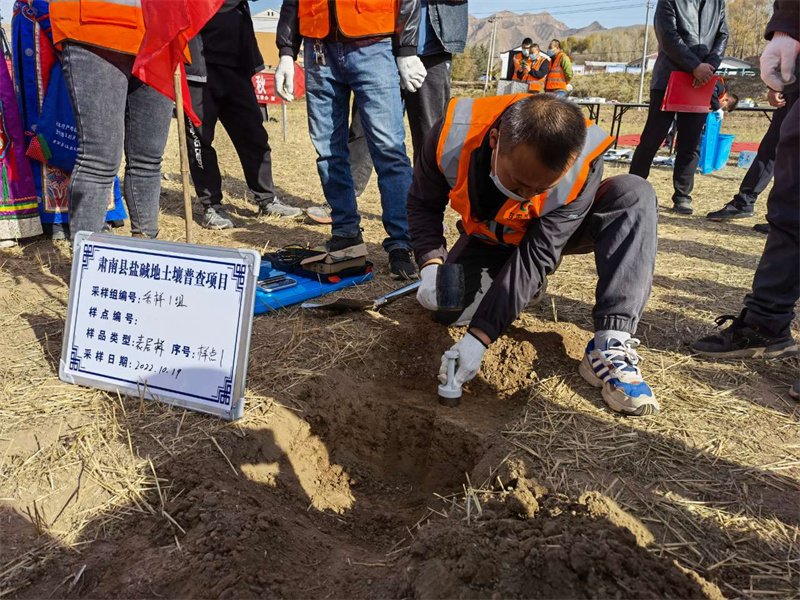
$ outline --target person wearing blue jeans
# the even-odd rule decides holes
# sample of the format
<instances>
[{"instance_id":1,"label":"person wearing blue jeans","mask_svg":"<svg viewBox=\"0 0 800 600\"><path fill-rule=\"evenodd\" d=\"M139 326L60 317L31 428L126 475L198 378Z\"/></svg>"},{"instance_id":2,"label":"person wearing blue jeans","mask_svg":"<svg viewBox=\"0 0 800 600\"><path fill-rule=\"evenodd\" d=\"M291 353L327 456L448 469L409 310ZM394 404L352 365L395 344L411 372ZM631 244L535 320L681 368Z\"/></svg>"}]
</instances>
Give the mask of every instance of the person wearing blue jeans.
<instances>
[{"instance_id":1,"label":"person wearing blue jeans","mask_svg":"<svg viewBox=\"0 0 800 600\"><path fill-rule=\"evenodd\" d=\"M425 67L416 55L420 17L419 0L374 0L371 12L358 12L348 0L322 3L311 0L296 0L283 2L277 35L277 43L281 57L276 74L276 92L291 102L293 91L294 61L302 41L304 45L309 132L318 156L317 165L325 198L331 208L332 236L325 246L330 252L363 243L348 146L348 134L351 93L360 113L370 155L375 166L382 203L382 219L387 236L382 245L388 253L391 275L398 279L417 278L416 270L410 255L410 242L406 212L406 199L412 180L412 167L406 152L401 86L410 91L418 90L425 78ZM326 13L332 3L336 11Z\"/></svg>"},{"instance_id":2,"label":"person wearing blue jeans","mask_svg":"<svg viewBox=\"0 0 800 600\"><path fill-rule=\"evenodd\" d=\"M124 195L130 215L131 231L134 237L156 238L159 231L158 224L162 158L168 137L173 102L131 75L135 57L122 52L66 41L61 57L64 75L70 93L78 134L79 150L69 187L70 237L81 231L101 231L104 225L109 196L124 153L126 160L124 183Z\"/></svg>"}]
</instances>

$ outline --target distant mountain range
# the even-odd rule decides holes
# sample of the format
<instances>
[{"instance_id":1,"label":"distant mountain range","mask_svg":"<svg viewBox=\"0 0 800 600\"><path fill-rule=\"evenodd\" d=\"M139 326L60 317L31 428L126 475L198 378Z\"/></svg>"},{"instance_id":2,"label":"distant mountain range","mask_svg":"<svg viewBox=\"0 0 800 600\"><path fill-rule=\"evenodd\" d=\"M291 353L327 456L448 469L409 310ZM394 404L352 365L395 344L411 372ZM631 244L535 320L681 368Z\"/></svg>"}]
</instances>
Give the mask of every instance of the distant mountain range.
<instances>
[{"instance_id":1,"label":"distant mountain range","mask_svg":"<svg viewBox=\"0 0 800 600\"><path fill-rule=\"evenodd\" d=\"M593 33L602 32L610 32L620 28L607 29L596 21L585 27L577 29L571 28L546 12L533 14L529 13L519 14L508 11L501 11L490 17L479 19L471 15L469 17L468 45L484 44L488 47L490 43L492 24L489 20L498 17L496 51L502 52L518 46L525 37L531 37L533 41L540 44L544 51L552 38L563 40L569 36L583 37Z\"/></svg>"}]
</instances>

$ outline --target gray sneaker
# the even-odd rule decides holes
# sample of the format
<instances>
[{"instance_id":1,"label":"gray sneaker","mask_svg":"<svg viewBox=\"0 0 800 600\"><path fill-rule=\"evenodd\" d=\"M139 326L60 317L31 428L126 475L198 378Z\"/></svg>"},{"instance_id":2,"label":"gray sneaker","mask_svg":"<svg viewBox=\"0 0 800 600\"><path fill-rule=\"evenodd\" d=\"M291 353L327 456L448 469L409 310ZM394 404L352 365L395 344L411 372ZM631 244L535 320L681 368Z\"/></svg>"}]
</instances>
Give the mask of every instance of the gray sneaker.
<instances>
[{"instance_id":1,"label":"gray sneaker","mask_svg":"<svg viewBox=\"0 0 800 600\"><path fill-rule=\"evenodd\" d=\"M274 217L297 217L303 214L303 210L299 208L293 207L282 203L279 198L275 197L272 201L259 204L262 214Z\"/></svg>"},{"instance_id":2,"label":"gray sneaker","mask_svg":"<svg viewBox=\"0 0 800 600\"><path fill-rule=\"evenodd\" d=\"M800 400L800 379L796 379L793 383L789 390L789 396L796 400Z\"/></svg>"},{"instance_id":3,"label":"gray sneaker","mask_svg":"<svg viewBox=\"0 0 800 600\"><path fill-rule=\"evenodd\" d=\"M225 209L220 206L211 206L206 209L203 217L202 226L207 229L218 230L231 229L237 226Z\"/></svg>"}]
</instances>

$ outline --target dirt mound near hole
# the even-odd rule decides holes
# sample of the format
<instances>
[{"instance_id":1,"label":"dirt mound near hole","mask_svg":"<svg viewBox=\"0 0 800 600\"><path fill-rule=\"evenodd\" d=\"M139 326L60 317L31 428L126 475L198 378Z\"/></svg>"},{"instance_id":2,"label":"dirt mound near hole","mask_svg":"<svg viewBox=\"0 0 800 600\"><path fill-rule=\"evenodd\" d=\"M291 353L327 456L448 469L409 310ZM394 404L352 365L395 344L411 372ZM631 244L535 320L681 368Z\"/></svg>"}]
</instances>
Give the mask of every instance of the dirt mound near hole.
<instances>
[{"instance_id":1,"label":"dirt mound near hole","mask_svg":"<svg viewBox=\"0 0 800 600\"><path fill-rule=\"evenodd\" d=\"M639 543L648 537L633 520L623 524L624 514L614 502L597 494L585 495L576 503L561 497L536 496L538 487L519 480L514 490L483 496L482 511L473 520L451 519L431 522L423 528L407 554L398 564L391 596L421 598L604 598L624 597L645 598L694 598L723 599L720 589L693 573L682 569L670 560L651 553ZM472 504L473 518L478 511Z\"/></svg>"}]
</instances>

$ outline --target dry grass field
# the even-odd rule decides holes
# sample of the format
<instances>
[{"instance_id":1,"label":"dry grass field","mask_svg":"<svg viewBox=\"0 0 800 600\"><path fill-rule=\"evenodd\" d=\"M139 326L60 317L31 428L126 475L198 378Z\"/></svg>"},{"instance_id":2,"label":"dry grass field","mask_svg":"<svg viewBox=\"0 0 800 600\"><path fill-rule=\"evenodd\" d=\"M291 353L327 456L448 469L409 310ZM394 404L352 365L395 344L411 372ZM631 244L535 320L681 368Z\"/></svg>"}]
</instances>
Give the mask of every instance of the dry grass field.
<instances>
[{"instance_id":1,"label":"dry grass field","mask_svg":"<svg viewBox=\"0 0 800 600\"><path fill-rule=\"evenodd\" d=\"M0 597L221 597L675 597L799 597L800 406L786 392L798 372L798 360L711 362L692 356L687 344L712 329L715 316L739 311L766 239L750 227L764 217L766 193L755 219L713 224L702 217L731 198L745 172L730 163L724 170L696 178L694 218L670 214L671 171L654 167L651 180L659 194L659 252L652 298L640 326L644 372L662 405L661 415L631 420L614 415L576 370L589 337L595 277L592 256L568 257L550 281L546 301L523 315L489 351L482 371L456 410L437 405L435 376L440 356L462 332L435 327L412 297L377 313L313 316L293 309L254 320L244 418L232 424L157 404L60 383L57 375L72 256L67 246L39 239L0 253ZM328 231L316 225L256 216L231 143L220 128L218 140L227 203L242 227L221 233L195 229L198 244L264 249L323 240ZM303 207L323 201L302 101L289 106L289 140L282 142L280 122L269 122L277 184L285 201ZM351 294L372 298L397 286L387 276L377 187L374 178L360 202L365 236L378 272L374 280ZM162 239L182 241L183 229L177 142L174 130L167 147L162 195ZM761 115L731 115L724 127L743 141L758 141L768 125ZM630 111L621 133L639 133L646 113ZM627 170L608 164L607 177Z\"/></svg>"}]
</instances>

